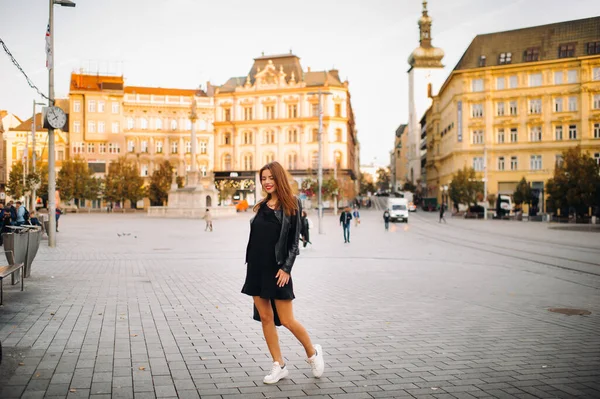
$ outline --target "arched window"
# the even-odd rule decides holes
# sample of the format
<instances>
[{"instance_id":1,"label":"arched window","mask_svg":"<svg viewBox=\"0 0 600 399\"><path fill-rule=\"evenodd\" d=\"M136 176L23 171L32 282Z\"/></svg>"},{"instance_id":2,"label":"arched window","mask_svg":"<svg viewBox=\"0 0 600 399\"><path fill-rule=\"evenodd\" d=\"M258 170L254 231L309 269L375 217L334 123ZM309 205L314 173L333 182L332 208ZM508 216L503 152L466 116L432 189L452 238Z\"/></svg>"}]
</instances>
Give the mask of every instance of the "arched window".
<instances>
[{"instance_id":1,"label":"arched window","mask_svg":"<svg viewBox=\"0 0 600 399\"><path fill-rule=\"evenodd\" d=\"M338 151L337 151L335 152L334 153L334 160L336 169L338 169L338 170L342 168L342 153Z\"/></svg>"},{"instance_id":2,"label":"arched window","mask_svg":"<svg viewBox=\"0 0 600 399\"><path fill-rule=\"evenodd\" d=\"M225 154L223 157L223 170L228 171L232 169L232 159L230 154Z\"/></svg>"},{"instance_id":3,"label":"arched window","mask_svg":"<svg viewBox=\"0 0 600 399\"><path fill-rule=\"evenodd\" d=\"M311 155L311 169L315 170L318 169L318 153L317 151L313 151Z\"/></svg>"},{"instance_id":4,"label":"arched window","mask_svg":"<svg viewBox=\"0 0 600 399\"><path fill-rule=\"evenodd\" d=\"M250 131L245 131L243 134L243 144L250 145L253 143L253 133Z\"/></svg>"},{"instance_id":5,"label":"arched window","mask_svg":"<svg viewBox=\"0 0 600 399\"><path fill-rule=\"evenodd\" d=\"M145 118L141 118L140 125L141 123L141 129L148 129L148 120Z\"/></svg>"},{"instance_id":6,"label":"arched window","mask_svg":"<svg viewBox=\"0 0 600 399\"><path fill-rule=\"evenodd\" d=\"M266 164L270 163L274 161L274 154L271 152L270 152L265 155L265 164Z\"/></svg>"},{"instance_id":7,"label":"arched window","mask_svg":"<svg viewBox=\"0 0 600 399\"><path fill-rule=\"evenodd\" d=\"M287 166L288 170L296 170L297 168L297 154L295 153L289 153L287 159Z\"/></svg>"},{"instance_id":8,"label":"arched window","mask_svg":"<svg viewBox=\"0 0 600 399\"><path fill-rule=\"evenodd\" d=\"M160 118L156 118L155 121L155 129L157 130L161 130L163 126L163 123L161 119Z\"/></svg>"},{"instance_id":9,"label":"arched window","mask_svg":"<svg viewBox=\"0 0 600 399\"><path fill-rule=\"evenodd\" d=\"M174 118L172 121L171 119L171 130L177 130L177 122Z\"/></svg>"},{"instance_id":10,"label":"arched window","mask_svg":"<svg viewBox=\"0 0 600 399\"><path fill-rule=\"evenodd\" d=\"M249 170L253 170L253 158L252 154L245 154L243 158L243 162L244 170L251 171Z\"/></svg>"}]
</instances>

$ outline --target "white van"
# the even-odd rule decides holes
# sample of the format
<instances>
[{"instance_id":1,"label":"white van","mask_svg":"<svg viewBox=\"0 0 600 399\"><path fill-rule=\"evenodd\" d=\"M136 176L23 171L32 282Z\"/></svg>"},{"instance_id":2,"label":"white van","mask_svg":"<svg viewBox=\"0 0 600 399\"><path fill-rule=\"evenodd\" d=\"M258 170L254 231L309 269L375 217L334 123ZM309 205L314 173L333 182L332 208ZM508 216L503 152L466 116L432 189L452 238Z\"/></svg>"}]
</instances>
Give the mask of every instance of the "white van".
<instances>
[{"instance_id":1,"label":"white van","mask_svg":"<svg viewBox=\"0 0 600 399\"><path fill-rule=\"evenodd\" d=\"M408 223L408 219L409 215L408 205L409 201L405 198L388 198L388 207L390 214L390 221L394 222L399 220L400 221Z\"/></svg>"}]
</instances>

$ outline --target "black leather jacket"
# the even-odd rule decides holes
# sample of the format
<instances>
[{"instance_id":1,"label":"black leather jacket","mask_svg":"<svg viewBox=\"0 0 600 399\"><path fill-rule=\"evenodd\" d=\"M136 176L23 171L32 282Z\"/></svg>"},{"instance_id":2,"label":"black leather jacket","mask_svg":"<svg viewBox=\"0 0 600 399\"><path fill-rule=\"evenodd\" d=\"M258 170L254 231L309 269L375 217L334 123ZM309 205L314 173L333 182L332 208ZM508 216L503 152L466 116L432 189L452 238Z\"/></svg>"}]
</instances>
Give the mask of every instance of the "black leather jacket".
<instances>
[{"instance_id":1,"label":"black leather jacket","mask_svg":"<svg viewBox=\"0 0 600 399\"><path fill-rule=\"evenodd\" d=\"M281 221L281 230L279 239L275 246L275 254L277 263L283 271L291 274L291 271L297 255L299 255L299 239L301 228L301 219L302 209L300 201L298 199L298 210L296 214L288 216L280 209L275 211L275 215ZM248 261L248 248L246 254L246 264Z\"/></svg>"}]
</instances>

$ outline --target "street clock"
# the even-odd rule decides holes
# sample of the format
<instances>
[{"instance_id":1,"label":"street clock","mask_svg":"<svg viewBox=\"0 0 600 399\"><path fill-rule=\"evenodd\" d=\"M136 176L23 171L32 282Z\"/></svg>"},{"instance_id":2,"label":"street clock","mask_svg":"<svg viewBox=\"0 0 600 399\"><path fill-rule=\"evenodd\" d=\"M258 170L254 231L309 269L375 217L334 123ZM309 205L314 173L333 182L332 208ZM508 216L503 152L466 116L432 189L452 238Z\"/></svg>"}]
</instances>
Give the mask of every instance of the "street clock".
<instances>
[{"instance_id":1,"label":"street clock","mask_svg":"<svg viewBox=\"0 0 600 399\"><path fill-rule=\"evenodd\" d=\"M44 124L45 128L48 125L55 129L63 129L67 122L67 117L65 113L61 108L54 106L46 108Z\"/></svg>"}]
</instances>

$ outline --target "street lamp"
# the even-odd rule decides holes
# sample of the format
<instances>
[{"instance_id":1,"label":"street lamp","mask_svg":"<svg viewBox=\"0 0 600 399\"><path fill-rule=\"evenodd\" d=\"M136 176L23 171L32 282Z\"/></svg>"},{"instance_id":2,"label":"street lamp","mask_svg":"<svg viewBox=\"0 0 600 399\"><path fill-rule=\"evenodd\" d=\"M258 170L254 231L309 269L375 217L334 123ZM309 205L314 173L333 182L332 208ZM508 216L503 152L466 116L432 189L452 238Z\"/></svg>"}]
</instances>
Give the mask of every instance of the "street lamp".
<instances>
[{"instance_id":1,"label":"street lamp","mask_svg":"<svg viewBox=\"0 0 600 399\"><path fill-rule=\"evenodd\" d=\"M322 137L323 123L323 118L322 95L334 94L330 92L325 92L320 89L316 92L309 92L308 95L318 95L318 114L319 118L318 141L318 214L319 234L323 234L322 225L323 208L322 199L323 168L323 141Z\"/></svg>"},{"instance_id":2,"label":"street lamp","mask_svg":"<svg viewBox=\"0 0 600 399\"><path fill-rule=\"evenodd\" d=\"M48 125L48 221L49 219L48 243L49 247L56 247L56 220L55 216L56 208L56 184L55 161L55 143L54 128ZM49 107L54 107L54 45L53 22L53 6L58 5L66 7L75 7L76 5L72 0L49 0L49 53L52 58L48 65L49 81Z\"/></svg>"}]
</instances>

